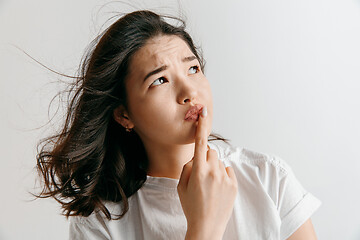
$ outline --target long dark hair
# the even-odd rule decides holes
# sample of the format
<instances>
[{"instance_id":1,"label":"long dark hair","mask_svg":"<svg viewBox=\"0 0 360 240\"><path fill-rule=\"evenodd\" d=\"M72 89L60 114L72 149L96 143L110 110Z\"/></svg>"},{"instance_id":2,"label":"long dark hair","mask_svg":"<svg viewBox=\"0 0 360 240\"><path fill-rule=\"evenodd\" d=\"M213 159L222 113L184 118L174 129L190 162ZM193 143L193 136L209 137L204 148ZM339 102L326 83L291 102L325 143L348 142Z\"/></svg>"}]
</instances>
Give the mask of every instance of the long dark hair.
<instances>
[{"instance_id":1,"label":"long dark hair","mask_svg":"<svg viewBox=\"0 0 360 240\"><path fill-rule=\"evenodd\" d=\"M53 197L62 205L63 213L66 217L79 215L87 217L95 210L101 210L110 221L112 215L105 206L104 201L123 202L123 211L116 219L121 218L129 210L128 198L140 188L146 180L148 164L147 156L142 142L138 135L133 131L129 133L113 119L113 110L122 104L127 111L127 100L125 88L125 80L127 76L129 63L135 52L143 46L150 38L160 35L176 35L184 40L198 59L202 70L204 72L204 60L199 50L194 44L191 37L185 30L185 21L180 18L160 15L150 11L145 10L134 12L124 15L109 27L93 41L79 68L79 72L69 91L74 93L68 103L66 119L61 132L55 135L41 140L38 145L37 164L37 169L43 181L42 191L35 196L42 198ZM211 133L209 140L221 140L228 143L229 139L224 139L220 135ZM165 22L164 17L171 18L179 21L181 25L175 26Z\"/></svg>"}]
</instances>

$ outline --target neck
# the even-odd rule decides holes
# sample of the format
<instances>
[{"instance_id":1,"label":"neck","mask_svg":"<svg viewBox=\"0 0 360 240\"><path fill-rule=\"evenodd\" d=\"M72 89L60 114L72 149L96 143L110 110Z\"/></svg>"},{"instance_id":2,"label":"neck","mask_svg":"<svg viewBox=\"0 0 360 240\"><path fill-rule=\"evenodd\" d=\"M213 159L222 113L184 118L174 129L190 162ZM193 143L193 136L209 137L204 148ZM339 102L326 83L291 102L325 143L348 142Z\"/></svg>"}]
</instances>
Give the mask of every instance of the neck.
<instances>
[{"instance_id":1,"label":"neck","mask_svg":"<svg viewBox=\"0 0 360 240\"><path fill-rule=\"evenodd\" d=\"M153 145L150 147L145 146L148 157L149 163L149 168L147 174L154 177L165 177L175 179L179 179L184 165L188 162L191 161L194 155L195 143L190 144L174 145L170 145L162 146L157 143L155 149Z\"/></svg>"}]
</instances>

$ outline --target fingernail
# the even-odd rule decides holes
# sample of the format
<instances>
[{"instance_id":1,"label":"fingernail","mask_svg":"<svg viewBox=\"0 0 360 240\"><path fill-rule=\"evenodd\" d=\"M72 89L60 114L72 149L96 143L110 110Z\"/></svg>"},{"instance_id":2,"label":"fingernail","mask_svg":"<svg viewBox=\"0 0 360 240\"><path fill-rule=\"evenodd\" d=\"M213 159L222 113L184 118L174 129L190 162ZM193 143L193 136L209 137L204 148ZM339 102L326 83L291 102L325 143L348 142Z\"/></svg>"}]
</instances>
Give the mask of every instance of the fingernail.
<instances>
[{"instance_id":1,"label":"fingernail","mask_svg":"<svg viewBox=\"0 0 360 240\"><path fill-rule=\"evenodd\" d=\"M208 116L207 115L207 108L205 105L202 110L201 116L202 115L204 117Z\"/></svg>"}]
</instances>

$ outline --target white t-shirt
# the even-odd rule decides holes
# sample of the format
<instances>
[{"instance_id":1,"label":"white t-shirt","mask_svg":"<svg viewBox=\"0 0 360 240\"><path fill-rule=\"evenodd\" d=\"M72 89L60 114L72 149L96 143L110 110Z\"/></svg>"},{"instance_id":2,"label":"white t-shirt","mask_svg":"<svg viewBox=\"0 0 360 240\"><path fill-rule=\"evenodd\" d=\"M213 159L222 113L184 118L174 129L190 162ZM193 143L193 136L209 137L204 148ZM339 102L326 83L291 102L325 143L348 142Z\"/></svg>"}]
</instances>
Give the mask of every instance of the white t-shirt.
<instances>
[{"instance_id":1,"label":"white t-shirt","mask_svg":"<svg viewBox=\"0 0 360 240\"><path fill-rule=\"evenodd\" d=\"M305 190L295 177L290 167L280 157L252 151L248 149L226 145L220 141L208 141L209 147L217 151L219 159L223 161L226 166L232 166L238 181L238 193L235 200L233 211L223 237L223 240L286 239L300 227L321 205L321 201ZM163 239L184 240L187 228L186 218L183 212L177 190L178 179L148 176L145 184L133 195L129 199L129 210L121 220L107 220L101 212L94 212L88 217L70 217L70 239L84 240L97 239L129 240L140 239L159 240ZM121 203L106 202L105 204L112 213L119 214L121 210Z\"/></svg>"}]
</instances>

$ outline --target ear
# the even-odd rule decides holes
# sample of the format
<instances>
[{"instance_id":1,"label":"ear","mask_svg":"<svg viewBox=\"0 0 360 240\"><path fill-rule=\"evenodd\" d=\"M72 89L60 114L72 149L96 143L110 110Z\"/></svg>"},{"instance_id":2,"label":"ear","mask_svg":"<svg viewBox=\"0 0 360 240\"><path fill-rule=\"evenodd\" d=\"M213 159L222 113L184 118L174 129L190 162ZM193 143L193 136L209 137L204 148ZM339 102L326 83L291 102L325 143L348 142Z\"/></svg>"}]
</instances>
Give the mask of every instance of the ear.
<instances>
[{"instance_id":1,"label":"ear","mask_svg":"<svg viewBox=\"0 0 360 240\"><path fill-rule=\"evenodd\" d=\"M117 122L125 128L133 128L134 125L129 117L129 116L123 105L120 105L120 106L115 109L114 109L113 113L113 117L116 122Z\"/></svg>"}]
</instances>

